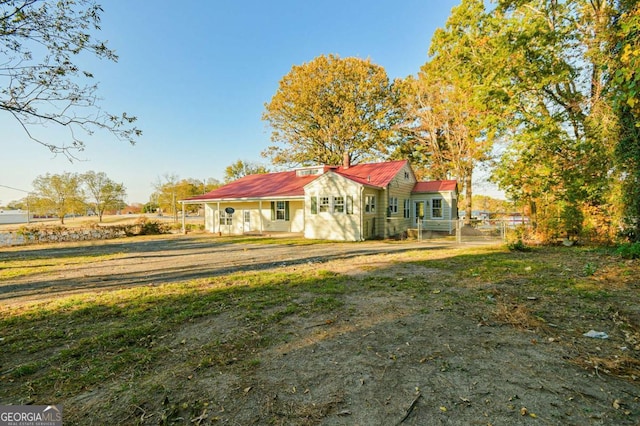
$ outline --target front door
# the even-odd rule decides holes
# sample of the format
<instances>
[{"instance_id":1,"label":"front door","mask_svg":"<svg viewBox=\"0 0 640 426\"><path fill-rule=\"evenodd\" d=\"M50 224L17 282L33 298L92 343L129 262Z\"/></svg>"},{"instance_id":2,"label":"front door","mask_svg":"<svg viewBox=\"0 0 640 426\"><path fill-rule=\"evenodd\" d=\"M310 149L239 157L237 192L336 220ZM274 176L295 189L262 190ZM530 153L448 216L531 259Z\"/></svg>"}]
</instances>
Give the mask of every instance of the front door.
<instances>
[{"instance_id":1,"label":"front door","mask_svg":"<svg viewBox=\"0 0 640 426\"><path fill-rule=\"evenodd\" d=\"M243 219L244 227L243 225L244 232L248 232L251 231L251 223L250 216L251 218L250 210L244 210L243 215Z\"/></svg>"},{"instance_id":2,"label":"front door","mask_svg":"<svg viewBox=\"0 0 640 426\"><path fill-rule=\"evenodd\" d=\"M424 219L425 217L425 202L423 201L415 201L414 204L414 226L418 227L418 222Z\"/></svg>"}]
</instances>

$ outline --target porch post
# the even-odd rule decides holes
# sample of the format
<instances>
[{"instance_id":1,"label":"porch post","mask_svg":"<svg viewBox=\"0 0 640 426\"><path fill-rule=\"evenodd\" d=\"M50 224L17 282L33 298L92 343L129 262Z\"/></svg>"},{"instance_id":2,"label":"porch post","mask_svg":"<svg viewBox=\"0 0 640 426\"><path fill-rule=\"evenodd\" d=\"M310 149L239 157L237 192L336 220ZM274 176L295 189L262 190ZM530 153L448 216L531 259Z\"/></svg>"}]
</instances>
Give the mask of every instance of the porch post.
<instances>
[{"instance_id":1,"label":"porch post","mask_svg":"<svg viewBox=\"0 0 640 426\"><path fill-rule=\"evenodd\" d=\"M218 200L217 205L217 221L216 219L216 215L214 215L214 231L215 233L216 224L217 222L218 229L218 233L221 235L220 215L220 203Z\"/></svg>"},{"instance_id":2,"label":"porch post","mask_svg":"<svg viewBox=\"0 0 640 426\"><path fill-rule=\"evenodd\" d=\"M184 201L181 201L182 211L182 233L185 234L186 234L186 229L185 210L185 205Z\"/></svg>"},{"instance_id":3,"label":"porch post","mask_svg":"<svg viewBox=\"0 0 640 426\"><path fill-rule=\"evenodd\" d=\"M260 227L260 234L263 234L263 217L262 204L262 200L260 200L259 203L259 209Z\"/></svg>"}]
</instances>

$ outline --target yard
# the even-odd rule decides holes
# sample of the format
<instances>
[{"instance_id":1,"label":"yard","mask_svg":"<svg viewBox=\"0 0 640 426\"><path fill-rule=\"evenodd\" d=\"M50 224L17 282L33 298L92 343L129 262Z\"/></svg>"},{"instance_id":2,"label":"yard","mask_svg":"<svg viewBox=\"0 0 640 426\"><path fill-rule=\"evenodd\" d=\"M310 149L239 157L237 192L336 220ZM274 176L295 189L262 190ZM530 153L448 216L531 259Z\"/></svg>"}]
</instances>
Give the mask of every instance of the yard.
<instances>
[{"instance_id":1,"label":"yard","mask_svg":"<svg viewBox=\"0 0 640 426\"><path fill-rule=\"evenodd\" d=\"M583 425L637 425L640 421L640 262L620 259L608 250L579 247L545 247L526 252L511 252L502 246L373 241L358 243L332 243L282 238L223 238L206 235L176 235L0 249L0 404L63 404L65 424L94 425L146 424L311 425L419 425L431 424L492 425L542 424ZM608 333L606 339L583 336L591 330Z\"/></svg>"}]
</instances>

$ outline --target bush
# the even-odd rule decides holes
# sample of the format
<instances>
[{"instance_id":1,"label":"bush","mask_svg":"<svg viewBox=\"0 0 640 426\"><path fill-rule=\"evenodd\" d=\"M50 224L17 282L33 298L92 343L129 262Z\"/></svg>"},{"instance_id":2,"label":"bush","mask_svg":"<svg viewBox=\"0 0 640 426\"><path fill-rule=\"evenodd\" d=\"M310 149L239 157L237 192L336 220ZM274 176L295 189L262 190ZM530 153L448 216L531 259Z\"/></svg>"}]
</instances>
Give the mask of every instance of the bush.
<instances>
[{"instance_id":1,"label":"bush","mask_svg":"<svg viewBox=\"0 0 640 426\"><path fill-rule=\"evenodd\" d=\"M523 239L519 239L514 242L509 243L507 246L510 251L528 252L532 250L531 247L526 245L522 240Z\"/></svg>"},{"instance_id":2,"label":"bush","mask_svg":"<svg viewBox=\"0 0 640 426\"><path fill-rule=\"evenodd\" d=\"M137 231L136 234L139 235L155 235L164 234L168 232L167 226L160 222L154 220L150 220L145 217L141 217L136 224Z\"/></svg>"},{"instance_id":3,"label":"bush","mask_svg":"<svg viewBox=\"0 0 640 426\"><path fill-rule=\"evenodd\" d=\"M626 259L636 259L640 258L640 241L635 243L628 243L620 245L616 250L616 254L617 254Z\"/></svg>"}]
</instances>

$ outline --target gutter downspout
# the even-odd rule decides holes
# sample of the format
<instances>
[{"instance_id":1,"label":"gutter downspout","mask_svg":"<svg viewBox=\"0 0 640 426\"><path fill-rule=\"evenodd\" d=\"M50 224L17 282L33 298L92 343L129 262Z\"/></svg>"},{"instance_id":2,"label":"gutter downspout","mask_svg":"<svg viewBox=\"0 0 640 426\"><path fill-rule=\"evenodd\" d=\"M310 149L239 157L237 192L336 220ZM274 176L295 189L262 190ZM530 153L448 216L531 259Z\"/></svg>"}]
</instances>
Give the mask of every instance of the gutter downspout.
<instances>
[{"instance_id":1,"label":"gutter downspout","mask_svg":"<svg viewBox=\"0 0 640 426\"><path fill-rule=\"evenodd\" d=\"M388 183L386 189L386 198L387 202L386 205L384 225L383 235L383 239L389 238L390 234L391 221L390 202L390 183ZM389 221L387 221L387 216L389 219Z\"/></svg>"}]
</instances>

